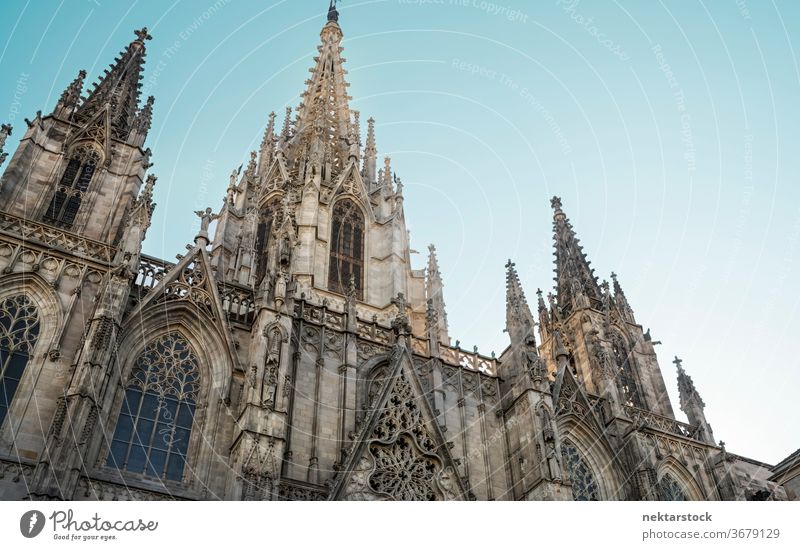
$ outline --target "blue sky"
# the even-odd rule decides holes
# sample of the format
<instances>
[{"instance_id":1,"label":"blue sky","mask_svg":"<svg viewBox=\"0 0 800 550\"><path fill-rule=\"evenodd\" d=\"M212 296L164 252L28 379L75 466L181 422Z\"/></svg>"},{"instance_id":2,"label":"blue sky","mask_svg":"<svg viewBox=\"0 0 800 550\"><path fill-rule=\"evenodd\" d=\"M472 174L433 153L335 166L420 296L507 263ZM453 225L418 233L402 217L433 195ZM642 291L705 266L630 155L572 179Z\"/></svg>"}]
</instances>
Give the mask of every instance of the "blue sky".
<instances>
[{"instance_id":1,"label":"blue sky","mask_svg":"<svg viewBox=\"0 0 800 550\"><path fill-rule=\"evenodd\" d=\"M600 278L616 271L641 325L651 328L668 388L677 409L674 355L679 354L707 404L706 415L730 451L775 463L800 445L800 426L793 404L800 381L797 347L800 261L800 143L799 3L787 1L581 2L344 0L340 8L353 108L377 120L377 143L405 184L405 208L414 248L424 252L429 241L438 246L451 332L465 347L500 352L504 349L504 263L515 259L530 302L535 302L535 289L552 287L551 195L558 194ZM192 210L220 205L231 172L258 146L269 112L298 104L328 5L325 0L143 0L127 2L85 0L45 1L7 0L0 4L0 119L17 127L8 148L13 150L27 117L52 109L62 89L84 68L93 81L143 25L151 30L143 91L156 96L154 122L148 141L159 178L155 218L144 251L168 259L183 251L198 227Z\"/></svg>"}]
</instances>

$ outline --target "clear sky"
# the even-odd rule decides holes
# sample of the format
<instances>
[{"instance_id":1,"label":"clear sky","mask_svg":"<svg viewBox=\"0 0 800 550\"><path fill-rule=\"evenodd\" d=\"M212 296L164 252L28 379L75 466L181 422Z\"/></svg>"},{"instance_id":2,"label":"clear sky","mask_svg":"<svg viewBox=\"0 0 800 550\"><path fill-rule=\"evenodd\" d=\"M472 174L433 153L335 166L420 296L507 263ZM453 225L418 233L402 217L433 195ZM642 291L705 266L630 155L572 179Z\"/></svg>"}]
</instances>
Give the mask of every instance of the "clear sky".
<instances>
[{"instance_id":1,"label":"clear sky","mask_svg":"<svg viewBox=\"0 0 800 550\"><path fill-rule=\"evenodd\" d=\"M774 464L800 446L800 423L795 405L800 385L798 283L800 279L800 68L800 3L792 1L712 0L697 1L345 0L339 4L353 107L377 120L377 143L405 184L405 208L418 268L423 266L428 242L437 244L452 337L485 353L504 350L504 263L514 258L529 299L535 305L535 289L553 287L550 196L558 194L600 278L616 272L641 325L650 327L674 406L678 404L673 355L679 355L706 403L708 422L731 451ZM11 152L35 110L51 111L64 87L84 68L92 82L143 25L151 30L143 92L156 96L154 122L148 141L158 177L156 216L144 252L169 259L184 251L198 227L192 210L220 205L231 173L258 146L269 112L298 104L326 16L327 0L5 0L0 5L0 121L14 124Z\"/></svg>"}]
</instances>

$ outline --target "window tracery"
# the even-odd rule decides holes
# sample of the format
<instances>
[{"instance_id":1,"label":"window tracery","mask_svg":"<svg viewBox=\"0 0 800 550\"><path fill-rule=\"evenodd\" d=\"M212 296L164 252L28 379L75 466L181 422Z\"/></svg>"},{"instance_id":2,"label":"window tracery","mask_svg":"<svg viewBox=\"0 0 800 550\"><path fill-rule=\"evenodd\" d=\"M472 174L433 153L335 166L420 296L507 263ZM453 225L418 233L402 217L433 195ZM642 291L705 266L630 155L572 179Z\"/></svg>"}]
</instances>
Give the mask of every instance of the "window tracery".
<instances>
[{"instance_id":1,"label":"window tracery","mask_svg":"<svg viewBox=\"0 0 800 550\"><path fill-rule=\"evenodd\" d=\"M40 333L40 322L37 308L26 295L17 295L6 299L0 302L0 427L4 421Z\"/></svg>"},{"instance_id":2,"label":"window tracery","mask_svg":"<svg viewBox=\"0 0 800 550\"><path fill-rule=\"evenodd\" d=\"M624 340L619 334L615 334L612 340L612 349L617 370L617 379L626 405L633 406L641 409L645 408L632 367L630 354Z\"/></svg>"},{"instance_id":3,"label":"window tracery","mask_svg":"<svg viewBox=\"0 0 800 550\"><path fill-rule=\"evenodd\" d=\"M149 344L136 360L128 382L108 458L107 464L118 469L160 478L177 481L182 480L200 385L199 362L191 347L184 337L178 333L170 333Z\"/></svg>"},{"instance_id":4,"label":"window tracery","mask_svg":"<svg viewBox=\"0 0 800 550\"><path fill-rule=\"evenodd\" d=\"M90 145L84 145L75 149L67 163L59 183L55 190L44 216L44 221L65 228L70 228L74 221L80 208L83 198L91 182L100 160L100 154Z\"/></svg>"},{"instance_id":5,"label":"window tracery","mask_svg":"<svg viewBox=\"0 0 800 550\"><path fill-rule=\"evenodd\" d=\"M657 483L658 492L660 500L665 501L684 501L688 500L680 484L667 472Z\"/></svg>"},{"instance_id":6,"label":"window tracery","mask_svg":"<svg viewBox=\"0 0 800 550\"><path fill-rule=\"evenodd\" d=\"M578 449L568 440L564 440L561 447L564 463L572 483L572 488L573 500L578 501L596 501L600 500L597 482L591 469Z\"/></svg>"},{"instance_id":7,"label":"window tracery","mask_svg":"<svg viewBox=\"0 0 800 550\"><path fill-rule=\"evenodd\" d=\"M364 215L356 203L346 198L336 202L333 208L332 223L332 230L330 244L328 288L334 292L345 294L349 291L352 277L357 299L363 299L364 240L364 230L365 226Z\"/></svg>"}]
</instances>

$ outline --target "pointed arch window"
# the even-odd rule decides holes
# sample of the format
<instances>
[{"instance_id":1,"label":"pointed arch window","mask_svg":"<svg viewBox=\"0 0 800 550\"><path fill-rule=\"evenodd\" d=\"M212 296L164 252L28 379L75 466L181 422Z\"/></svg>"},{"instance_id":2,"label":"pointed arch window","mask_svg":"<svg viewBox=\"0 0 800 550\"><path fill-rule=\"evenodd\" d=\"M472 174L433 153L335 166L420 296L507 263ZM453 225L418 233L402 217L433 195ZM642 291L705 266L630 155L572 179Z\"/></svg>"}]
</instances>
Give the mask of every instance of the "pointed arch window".
<instances>
[{"instance_id":1,"label":"pointed arch window","mask_svg":"<svg viewBox=\"0 0 800 550\"><path fill-rule=\"evenodd\" d=\"M66 228L71 227L78 213L84 196L91 182L100 160L100 155L93 147L86 145L75 149L70 157L45 213L43 218L45 222Z\"/></svg>"},{"instance_id":2,"label":"pointed arch window","mask_svg":"<svg viewBox=\"0 0 800 550\"><path fill-rule=\"evenodd\" d=\"M355 202L349 199L341 199L335 203L333 210L330 246L328 290L346 295L349 291L351 278L355 286L356 296L359 300L363 299L364 241L365 222L363 212Z\"/></svg>"},{"instance_id":3,"label":"pointed arch window","mask_svg":"<svg viewBox=\"0 0 800 550\"><path fill-rule=\"evenodd\" d=\"M0 425L1 427L7 415L13 399L40 333L39 315L36 307L25 294L6 298L0 304Z\"/></svg>"},{"instance_id":4,"label":"pointed arch window","mask_svg":"<svg viewBox=\"0 0 800 550\"><path fill-rule=\"evenodd\" d=\"M688 500L680 484L668 473L661 478L657 484L657 488L660 500L665 501L684 501Z\"/></svg>"},{"instance_id":5,"label":"pointed arch window","mask_svg":"<svg viewBox=\"0 0 800 550\"><path fill-rule=\"evenodd\" d=\"M612 350L617 370L617 378L622 394L622 398L626 405L633 406L641 409L645 408L643 400L632 367L630 354L627 346L622 336L615 334L612 340Z\"/></svg>"},{"instance_id":6,"label":"pointed arch window","mask_svg":"<svg viewBox=\"0 0 800 550\"><path fill-rule=\"evenodd\" d=\"M256 285L259 285L266 273L267 263L267 247L275 216L279 207L279 201L277 198L269 201L262 209L259 216L259 223L257 227L255 242L256 264Z\"/></svg>"},{"instance_id":7,"label":"pointed arch window","mask_svg":"<svg viewBox=\"0 0 800 550\"><path fill-rule=\"evenodd\" d=\"M190 345L180 333L171 333L161 337L146 347L136 360L129 378L106 465L117 469L168 480L180 481L183 476L200 385L199 362Z\"/></svg>"},{"instance_id":8,"label":"pointed arch window","mask_svg":"<svg viewBox=\"0 0 800 550\"><path fill-rule=\"evenodd\" d=\"M573 501L599 501L599 493L598 486L593 473L591 469L580 452L573 443L565 439L562 443L561 447L564 464L572 484Z\"/></svg>"}]
</instances>

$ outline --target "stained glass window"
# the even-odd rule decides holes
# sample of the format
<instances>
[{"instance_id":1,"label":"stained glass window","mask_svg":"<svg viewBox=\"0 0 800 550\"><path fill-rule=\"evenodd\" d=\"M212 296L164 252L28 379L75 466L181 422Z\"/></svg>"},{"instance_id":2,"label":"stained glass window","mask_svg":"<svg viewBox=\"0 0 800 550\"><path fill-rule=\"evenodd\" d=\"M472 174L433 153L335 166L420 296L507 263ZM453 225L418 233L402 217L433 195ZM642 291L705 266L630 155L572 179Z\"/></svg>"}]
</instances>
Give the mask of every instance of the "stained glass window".
<instances>
[{"instance_id":1,"label":"stained glass window","mask_svg":"<svg viewBox=\"0 0 800 550\"><path fill-rule=\"evenodd\" d=\"M333 209L332 230L330 245L329 278L328 287L331 291L344 294L349 290L351 277L355 286L357 299L363 299L364 238L364 217L362 211L352 200L343 199L336 202Z\"/></svg>"},{"instance_id":2,"label":"stained glass window","mask_svg":"<svg viewBox=\"0 0 800 550\"><path fill-rule=\"evenodd\" d=\"M0 302L0 427L5 419L34 347L39 336L40 328L38 313L34 304L24 295L18 295L6 299Z\"/></svg>"},{"instance_id":3,"label":"stained glass window","mask_svg":"<svg viewBox=\"0 0 800 550\"><path fill-rule=\"evenodd\" d=\"M112 467L153 477L179 481L183 476L200 384L198 361L188 342L179 333L171 333L160 338L146 347L135 363L126 388L107 463Z\"/></svg>"},{"instance_id":4,"label":"stained glass window","mask_svg":"<svg viewBox=\"0 0 800 550\"><path fill-rule=\"evenodd\" d=\"M573 500L578 501L599 501L599 496L598 487L592 471L577 448L568 440L565 440L562 444L562 455L566 469L572 483L572 488Z\"/></svg>"},{"instance_id":5,"label":"stained glass window","mask_svg":"<svg viewBox=\"0 0 800 550\"><path fill-rule=\"evenodd\" d=\"M667 472L657 483L660 500L665 501L685 501L687 499L680 484Z\"/></svg>"},{"instance_id":6,"label":"stained glass window","mask_svg":"<svg viewBox=\"0 0 800 550\"><path fill-rule=\"evenodd\" d=\"M91 147L85 146L75 150L72 156L69 160L44 216L44 221L63 227L68 228L72 225L77 215L84 195L88 189L99 161L99 154Z\"/></svg>"}]
</instances>

